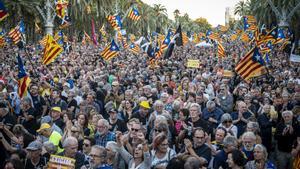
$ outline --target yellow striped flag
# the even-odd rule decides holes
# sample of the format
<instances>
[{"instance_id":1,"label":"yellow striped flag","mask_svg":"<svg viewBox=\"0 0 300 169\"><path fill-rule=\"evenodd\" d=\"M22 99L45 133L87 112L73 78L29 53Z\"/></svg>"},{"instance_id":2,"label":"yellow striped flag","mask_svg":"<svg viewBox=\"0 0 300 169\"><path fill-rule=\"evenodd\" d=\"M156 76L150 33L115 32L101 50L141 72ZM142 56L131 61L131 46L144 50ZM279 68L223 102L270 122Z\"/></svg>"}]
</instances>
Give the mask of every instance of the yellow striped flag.
<instances>
[{"instance_id":1,"label":"yellow striped flag","mask_svg":"<svg viewBox=\"0 0 300 169\"><path fill-rule=\"evenodd\" d=\"M5 45L6 43L5 38L0 36L0 47L6 46Z\"/></svg>"},{"instance_id":2,"label":"yellow striped flag","mask_svg":"<svg viewBox=\"0 0 300 169\"><path fill-rule=\"evenodd\" d=\"M19 25L17 26L8 33L8 35L12 40L14 44L16 44L21 41L22 37L21 31L20 30L20 26Z\"/></svg>"},{"instance_id":3,"label":"yellow striped flag","mask_svg":"<svg viewBox=\"0 0 300 169\"><path fill-rule=\"evenodd\" d=\"M135 8L131 8L131 9L128 15L129 18L134 21L138 21L141 17L137 9Z\"/></svg>"},{"instance_id":4,"label":"yellow striped flag","mask_svg":"<svg viewBox=\"0 0 300 169\"><path fill-rule=\"evenodd\" d=\"M189 39L186 33L182 32L182 37L183 45L186 45L189 41Z\"/></svg>"},{"instance_id":5,"label":"yellow striped flag","mask_svg":"<svg viewBox=\"0 0 300 169\"><path fill-rule=\"evenodd\" d=\"M236 64L235 70L243 79L247 81L248 80L255 74L260 71L264 68L264 61L260 53L259 54L259 49L256 47L254 47L241 59L237 65Z\"/></svg>"},{"instance_id":6,"label":"yellow striped flag","mask_svg":"<svg viewBox=\"0 0 300 169\"><path fill-rule=\"evenodd\" d=\"M27 90L29 85L31 81L31 79L30 79L28 74L26 72L24 68L23 62L20 56L20 55L17 56L19 72L18 75L18 94L21 99L22 97L27 95Z\"/></svg>"},{"instance_id":7,"label":"yellow striped flag","mask_svg":"<svg viewBox=\"0 0 300 169\"><path fill-rule=\"evenodd\" d=\"M113 39L112 41L100 54L103 58L103 59L107 61L115 57L119 52L119 48L115 42L114 41Z\"/></svg>"},{"instance_id":8,"label":"yellow striped flag","mask_svg":"<svg viewBox=\"0 0 300 169\"><path fill-rule=\"evenodd\" d=\"M129 46L129 50L134 53L137 54L139 54L140 50L139 46L133 43Z\"/></svg>"},{"instance_id":9,"label":"yellow striped flag","mask_svg":"<svg viewBox=\"0 0 300 169\"><path fill-rule=\"evenodd\" d=\"M220 42L217 42L217 48L218 56L224 58L222 57L226 57L225 49L224 48Z\"/></svg>"},{"instance_id":10,"label":"yellow striped flag","mask_svg":"<svg viewBox=\"0 0 300 169\"><path fill-rule=\"evenodd\" d=\"M42 63L45 65L47 65L53 62L57 57L63 50L63 48L55 41L51 35L47 35L47 42L44 50L44 54L42 59Z\"/></svg>"}]
</instances>

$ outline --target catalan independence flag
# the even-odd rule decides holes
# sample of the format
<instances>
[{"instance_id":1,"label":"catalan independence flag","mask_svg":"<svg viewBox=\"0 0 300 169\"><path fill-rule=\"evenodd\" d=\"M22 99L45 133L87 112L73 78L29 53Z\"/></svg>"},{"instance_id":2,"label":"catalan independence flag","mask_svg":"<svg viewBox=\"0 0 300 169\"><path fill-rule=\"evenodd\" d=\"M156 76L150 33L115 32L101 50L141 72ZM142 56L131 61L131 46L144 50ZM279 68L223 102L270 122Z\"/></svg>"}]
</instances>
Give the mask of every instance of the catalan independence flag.
<instances>
[{"instance_id":1,"label":"catalan independence flag","mask_svg":"<svg viewBox=\"0 0 300 169\"><path fill-rule=\"evenodd\" d=\"M8 12L7 12L3 2L1 1L3 0L0 0L0 21L4 20L5 18L9 16Z\"/></svg>"},{"instance_id":2,"label":"catalan independence flag","mask_svg":"<svg viewBox=\"0 0 300 169\"><path fill-rule=\"evenodd\" d=\"M251 75L255 74L265 68L264 67L265 64L264 59L263 59L258 47L254 47L241 59L235 68L235 70L244 80L248 80L253 76Z\"/></svg>"},{"instance_id":3,"label":"catalan independence flag","mask_svg":"<svg viewBox=\"0 0 300 169\"><path fill-rule=\"evenodd\" d=\"M249 30L253 30L253 31L257 29L256 22L256 18L255 20L254 16L248 15L246 16L244 16L243 19L244 27L244 31Z\"/></svg>"},{"instance_id":4,"label":"catalan independence flag","mask_svg":"<svg viewBox=\"0 0 300 169\"><path fill-rule=\"evenodd\" d=\"M115 57L119 52L120 51L118 46L117 45L113 39L112 42L102 51L100 55L104 58L103 59L108 61L109 60Z\"/></svg>"},{"instance_id":5,"label":"catalan independence flag","mask_svg":"<svg viewBox=\"0 0 300 169\"><path fill-rule=\"evenodd\" d=\"M129 46L129 50L134 53L137 54L139 54L140 50L139 46L133 43Z\"/></svg>"},{"instance_id":6,"label":"catalan independence flag","mask_svg":"<svg viewBox=\"0 0 300 169\"><path fill-rule=\"evenodd\" d=\"M217 33L212 32L212 30L208 30L206 34L206 37L210 39L219 41L220 37L219 39L219 34Z\"/></svg>"},{"instance_id":7,"label":"catalan independence flag","mask_svg":"<svg viewBox=\"0 0 300 169\"><path fill-rule=\"evenodd\" d=\"M23 21L22 21L18 24L20 25L18 25L9 32L8 35L12 40L14 44L16 44L20 42L20 41L25 39L23 39L23 35L21 35L25 33L25 27Z\"/></svg>"},{"instance_id":8,"label":"catalan independence flag","mask_svg":"<svg viewBox=\"0 0 300 169\"><path fill-rule=\"evenodd\" d=\"M163 42L161 46L161 49L162 51L166 49L168 46L171 40L171 35L173 35L173 33L171 29L170 30L169 28L168 33Z\"/></svg>"},{"instance_id":9,"label":"catalan independence flag","mask_svg":"<svg viewBox=\"0 0 300 169\"><path fill-rule=\"evenodd\" d=\"M55 41L51 35L47 35L47 41L46 45L44 49L44 55L43 53L42 63L45 65L47 65L53 62L57 57L63 50L63 48Z\"/></svg>"},{"instance_id":10,"label":"catalan independence flag","mask_svg":"<svg viewBox=\"0 0 300 169\"><path fill-rule=\"evenodd\" d=\"M138 21L141 17L141 16L136 8L132 7L134 8L130 8L132 9L130 10L128 16L131 20L136 21Z\"/></svg>"},{"instance_id":11,"label":"catalan independence flag","mask_svg":"<svg viewBox=\"0 0 300 169\"><path fill-rule=\"evenodd\" d=\"M23 62L20 56L18 54L17 58L18 62L18 70L19 68L18 77L18 93L20 98L22 98L22 97L27 95L27 90L29 85L31 81L30 77L29 77L24 68Z\"/></svg>"},{"instance_id":12,"label":"catalan independence flag","mask_svg":"<svg viewBox=\"0 0 300 169\"><path fill-rule=\"evenodd\" d=\"M225 49L224 48L220 42L217 42L217 48L218 56L224 58L222 57L226 57Z\"/></svg>"},{"instance_id":13,"label":"catalan independence flag","mask_svg":"<svg viewBox=\"0 0 300 169\"><path fill-rule=\"evenodd\" d=\"M122 27L121 17L118 15L110 15L106 17L108 18L107 19L108 21L114 29L120 31Z\"/></svg>"}]
</instances>

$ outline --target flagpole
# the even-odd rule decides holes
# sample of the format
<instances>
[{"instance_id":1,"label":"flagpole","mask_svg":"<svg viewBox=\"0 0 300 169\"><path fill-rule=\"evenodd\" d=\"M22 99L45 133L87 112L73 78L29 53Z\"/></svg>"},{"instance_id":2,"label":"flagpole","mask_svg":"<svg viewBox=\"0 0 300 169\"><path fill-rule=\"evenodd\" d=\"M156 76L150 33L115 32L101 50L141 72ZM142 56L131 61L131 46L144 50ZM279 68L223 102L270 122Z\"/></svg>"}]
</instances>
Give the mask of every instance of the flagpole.
<instances>
[{"instance_id":1,"label":"flagpole","mask_svg":"<svg viewBox=\"0 0 300 169\"><path fill-rule=\"evenodd\" d=\"M26 47L25 46L24 50L27 57L29 61L29 62L33 68L34 75L37 77L38 77L38 75L34 66L32 62L30 56L29 58L30 55Z\"/></svg>"}]
</instances>

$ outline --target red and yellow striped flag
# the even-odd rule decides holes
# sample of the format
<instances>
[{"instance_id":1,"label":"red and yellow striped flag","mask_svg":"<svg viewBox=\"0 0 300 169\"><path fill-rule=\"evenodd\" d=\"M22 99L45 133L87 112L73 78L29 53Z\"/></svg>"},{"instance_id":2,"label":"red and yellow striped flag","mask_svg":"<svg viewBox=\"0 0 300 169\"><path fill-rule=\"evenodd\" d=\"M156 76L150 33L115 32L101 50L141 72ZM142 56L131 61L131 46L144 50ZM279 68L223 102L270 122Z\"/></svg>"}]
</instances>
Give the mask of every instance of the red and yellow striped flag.
<instances>
[{"instance_id":1,"label":"red and yellow striped flag","mask_svg":"<svg viewBox=\"0 0 300 169\"><path fill-rule=\"evenodd\" d=\"M51 35L47 35L47 42L44 50L44 54L42 59L42 63L45 65L47 65L53 62L57 57L63 50L63 48L55 41Z\"/></svg>"},{"instance_id":2,"label":"red and yellow striped flag","mask_svg":"<svg viewBox=\"0 0 300 169\"><path fill-rule=\"evenodd\" d=\"M217 42L217 46L218 56L224 58L222 57L226 57L225 49L224 48L220 42Z\"/></svg>"}]
</instances>

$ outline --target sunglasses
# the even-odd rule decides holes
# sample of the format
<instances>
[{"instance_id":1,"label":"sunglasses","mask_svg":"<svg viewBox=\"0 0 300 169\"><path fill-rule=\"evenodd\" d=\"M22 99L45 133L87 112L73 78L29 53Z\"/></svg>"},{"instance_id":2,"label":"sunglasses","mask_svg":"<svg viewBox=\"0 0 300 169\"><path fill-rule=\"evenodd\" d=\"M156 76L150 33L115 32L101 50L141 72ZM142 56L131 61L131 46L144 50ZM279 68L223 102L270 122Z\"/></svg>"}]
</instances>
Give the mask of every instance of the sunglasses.
<instances>
[{"instance_id":1,"label":"sunglasses","mask_svg":"<svg viewBox=\"0 0 300 169\"><path fill-rule=\"evenodd\" d=\"M138 129L131 128L131 132L132 131L138 132L140 130Z\"/></svg>"},{"instance_id":2,"label":"sunglasses","mask_svg":"<svg viewBox=\"0 0 300 169\"><path fill-rule=\"evenodd\" d=\"M232 121L225 121L222 123L232 123Z\"/></svg>"},{"instance_id":3,"label":"sunglasses","mask_svg":"<svg viewBox=\"0 0 300 169\"><path fill-rule=\"evenodd\" d=\"M83 144L83 146L88 147L91 145L89 144Z\"/></svg>"}]
</instances>

